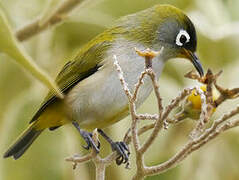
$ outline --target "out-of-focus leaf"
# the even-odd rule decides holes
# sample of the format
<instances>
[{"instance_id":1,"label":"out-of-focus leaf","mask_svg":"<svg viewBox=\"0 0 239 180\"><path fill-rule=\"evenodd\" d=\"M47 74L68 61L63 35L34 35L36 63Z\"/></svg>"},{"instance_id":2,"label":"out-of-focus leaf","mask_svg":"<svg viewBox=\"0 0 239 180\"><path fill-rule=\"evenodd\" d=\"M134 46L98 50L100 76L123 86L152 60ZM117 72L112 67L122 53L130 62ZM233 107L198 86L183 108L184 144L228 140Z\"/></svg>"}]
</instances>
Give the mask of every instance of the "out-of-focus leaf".
<instances>
[{"instance_id":1,"label":"out-of-focus leaf","mask_svg":"<svg viewBox=\"0 0 239 180\"><path fill-rule=\"evenodd\" d=\"M14 59L17 63L21 65L29 72L35 77L39 80L60 97L64 97L60 91L54 81L42 70L37 66L29 55L25 52L23 48L17 41L10 27L6 17L2 10L0 8L0 52L7 54L9 56Z\"/></svg>"}]
</instances>

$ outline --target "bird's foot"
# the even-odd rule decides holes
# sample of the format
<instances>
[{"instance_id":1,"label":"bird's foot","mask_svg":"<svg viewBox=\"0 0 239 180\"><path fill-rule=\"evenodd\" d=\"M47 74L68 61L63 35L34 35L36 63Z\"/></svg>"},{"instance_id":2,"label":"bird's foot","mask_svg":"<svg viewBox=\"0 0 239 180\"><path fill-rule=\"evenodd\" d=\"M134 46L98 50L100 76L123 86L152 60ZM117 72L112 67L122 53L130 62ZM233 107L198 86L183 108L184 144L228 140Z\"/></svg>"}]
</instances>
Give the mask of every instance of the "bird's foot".
<instances>
[{"instance_id":1,"label":"bird's foot","mask_svg":"<svg viewBox=\"0 0 239 180\"><path fill-rule=\"evenodd\" d=\"M83 146L85 149L90 150L88 149L93 148L97 154L98 153L99 153L100 144L99 140L96 146L96 144L92 138L92 133L86 132L88 131L81 130L80 133L81 135L84 139L87 144L86 146Z\"/></svg>"},{"instance_id":2,"label":"bird's foot","mask_svg":"<svg viewBox=\"0 0 239 180\"><path fill-rule=\"evenodd\" d=\"M112 151L116 151L118 155L118 157L116 159L116 163L117 165L126 164L126 167L128 167L129 161L128 163L129 159L130 152L128 146L126 143L121 141L122 142L115 142L111 143Z\"/></svg>"},{"instance_id":3,"label":"bird's foot","mask_svg":"<svg viewBox=\"0 0 239 180\"><path fill-rule=\"evenodd\" d=\"M124 142L115 142L100 129L97 129L97 130L107 142L111 145L112 151L116 151L118 155L116 159L116 163L117 165L126 164L126 168L129 168L129 159L130 151L127 144Z\"/></svg>"},{"instance_id":4,"label":"bird's foot","mask_svg":"<svg viewBox=\"0 0 239 180\"><path fill-rule=\"evenodd\" d=\"M84 139L87 144L87 146L82 146L86 149L89 150L90 148L94 149L96 153L99 153L100 144L98 140L95 141L98 141L97 146L96 144L92 137L93 137L92 133L90 133L81 129L79 125L76 121L73 121L72 123Z\"/></svg>"}]
</instances>

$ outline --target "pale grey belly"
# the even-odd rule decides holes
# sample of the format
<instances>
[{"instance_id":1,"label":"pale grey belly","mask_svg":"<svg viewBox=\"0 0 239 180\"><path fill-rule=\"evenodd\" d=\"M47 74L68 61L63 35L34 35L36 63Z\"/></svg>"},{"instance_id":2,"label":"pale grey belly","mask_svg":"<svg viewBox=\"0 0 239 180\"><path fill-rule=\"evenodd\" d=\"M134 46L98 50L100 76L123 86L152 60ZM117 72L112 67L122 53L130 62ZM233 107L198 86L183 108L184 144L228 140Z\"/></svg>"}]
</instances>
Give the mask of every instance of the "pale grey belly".
<instances>
[{"instance_id":1,"label":"pale grey belly","mask_svg":"<svg viewBox=\"0 0 239 180\"><path fill-rule=\"evenodd\" d=\"M127 116L128 112L128 100L124 92L116 71L113 65L113 60L110 62L103 66L104 67L89 77L85 79L79 83L69 92L67 96L67 100L72 109L72 114L73 120L77 120L82 128L88 128L92 129L97 128L102 128L107 126ZM125 80L126 80L131 91L132 92L137 81L139 76L144 69L144 61L141 57L137 57L133 54L134 57L130 58L128 53L127 57L120 57L119 63L124 73ZM148 76L144 81L144 83L140 89L138 99L136 105L138 107L142 104L149 95L152 90L152 84ZM156 73L158 78L163 68L163 62L157 59L153 61L153 67Z\"/></svg>"},{"instance_id":2,"label":"pale grey belly","mask_svg":"<svg viewBox=\"0 0 239 180\"><path fill-rule=\"evenodd\" d=\"M127 116L128 112L128 100L123 90L116 72L107 72L101 71L96 73L92 76L86 79L81 82L70 91L67 96L67 100L72 108L72 115L73 119L78 121L81 127L90 128L101 128L109 125ZM152 88L149 84L145 82L144 86L141 90L138 98L137 105L138 107L146 99L151 92ZM131 90L132 90L133 85L128 84Z\"/></svg>"}]
</instances>

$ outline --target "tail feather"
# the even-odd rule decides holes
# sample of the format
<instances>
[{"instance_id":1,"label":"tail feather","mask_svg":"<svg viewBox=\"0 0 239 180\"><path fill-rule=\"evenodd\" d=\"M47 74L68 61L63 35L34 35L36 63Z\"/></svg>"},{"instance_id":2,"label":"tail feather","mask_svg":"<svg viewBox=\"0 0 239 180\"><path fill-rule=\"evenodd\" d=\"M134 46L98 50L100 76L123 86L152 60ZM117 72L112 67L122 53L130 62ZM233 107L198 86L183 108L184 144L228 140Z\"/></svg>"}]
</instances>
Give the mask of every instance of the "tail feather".
<instances>
[{"instance_id":1,"label":"tail feather","mask_svg":"<svg viewBox=\"0 0 239 180\"><path fill-rule=\"evenodd\" d=\"M3 157L5 158L13 156L14 159L17 159L23 155L24 153L34 141L41 133L44 130L37 130L30 126L27 130L23 132L23 133L16 141L5 153Z\"/></svg>"}]
</instances>

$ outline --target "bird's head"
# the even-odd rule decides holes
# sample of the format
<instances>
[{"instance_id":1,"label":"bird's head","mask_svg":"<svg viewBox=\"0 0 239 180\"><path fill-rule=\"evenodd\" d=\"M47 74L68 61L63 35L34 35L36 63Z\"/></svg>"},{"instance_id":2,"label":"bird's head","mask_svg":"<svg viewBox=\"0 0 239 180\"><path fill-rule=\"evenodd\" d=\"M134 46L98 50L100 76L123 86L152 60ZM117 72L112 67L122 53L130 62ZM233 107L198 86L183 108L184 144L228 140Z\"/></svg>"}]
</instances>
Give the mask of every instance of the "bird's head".
<instances>
[{"instance_id":1,"label":"bird's head","mask_svg":"<svg viewBox=\"0 0 239 180\"><path fill-rule=\"evenodd\" d=\"M185 58L191 61L194 66L200 75L203 76L203 69L201 64L196 54L197 44L197 40L196 31L194 26L190 19L179 9L169 5L157 5L153 7L140 12L133 15L127 16L127 20L125 26L131 33L129 38L132 38L137 41L146 44L144 45L155 50L159 50L159 48L164 47L164 59L166 60L172 58Z\"/></svg>"}]
</instances>

